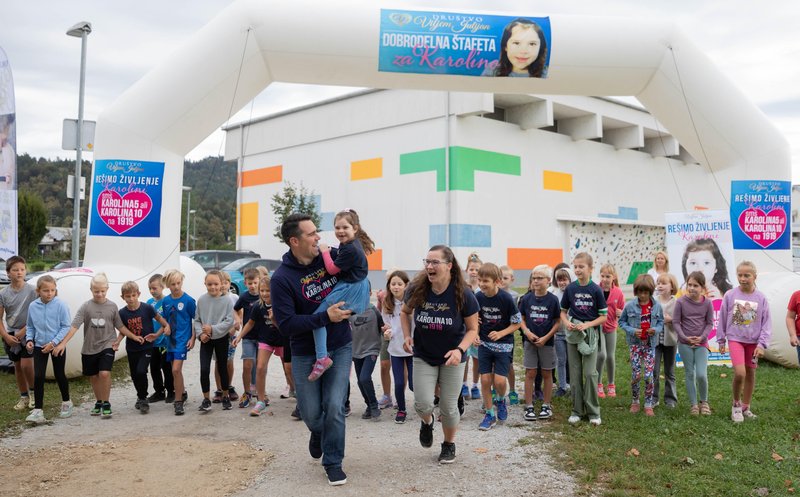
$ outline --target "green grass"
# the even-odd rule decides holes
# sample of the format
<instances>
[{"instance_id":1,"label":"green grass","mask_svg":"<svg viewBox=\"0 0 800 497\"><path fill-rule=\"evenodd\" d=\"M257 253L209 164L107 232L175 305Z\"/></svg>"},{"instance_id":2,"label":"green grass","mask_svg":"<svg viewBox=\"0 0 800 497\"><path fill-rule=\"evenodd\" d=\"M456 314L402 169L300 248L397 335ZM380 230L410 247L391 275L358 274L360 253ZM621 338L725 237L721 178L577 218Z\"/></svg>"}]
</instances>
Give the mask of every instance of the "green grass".
<instances>
[{"instance_id":1,"label":"green grass","mask_svg":"<svg viewBox=\"0 0 800 497\"><path fill-rule=\"evenodd\" d=\"M770 495L790 495L800 492L800 371L787 369L762 360L757 371L756 386L752 408L759 418L735 426L730 419L732 369L725 367L709 367L709 401L713 411L713 416L690 416L682 368L675 368L679 406L673 410L658 406L654 418L628 412L630 401L630 369L624 335L620 334L617 341L616 360L616 382L618 398L600 399L603 426L593 427L584 422L574 427L567 424L572 402L569 398L553 399L555 417L552 422L538 424L544 430L558 435L550 450L560 466L573 472L586 493L610 496L750 496L755 489L767 488ZM773 459L773 452L783 458L780 462ZM631 455L631 449L637 449L639 456Z\"/></svg>"},{"instance_id":2,"label":"green grass","mask_svg":"<svg viewBox=\"0 0 800 497\"><path fill-rule=\"evenodd\" d=\"M0 437L6 436L17 433L28 425L25 420L29 413L28 409L21 411L15 411L13 407L19 399L19 393L14 374L0 373ZM61 396L55 380L50 380L45 383L44 392L44 410L45 416L48 420L57 419L61 404ZM88 377L79 377L70 380L70 396L74 404L78 405L82 402L94 399ZM112 371L112 379L114 383L127 380L129 376L129 370L126 358L115 362Z\"/></svg>"}]
</instances>

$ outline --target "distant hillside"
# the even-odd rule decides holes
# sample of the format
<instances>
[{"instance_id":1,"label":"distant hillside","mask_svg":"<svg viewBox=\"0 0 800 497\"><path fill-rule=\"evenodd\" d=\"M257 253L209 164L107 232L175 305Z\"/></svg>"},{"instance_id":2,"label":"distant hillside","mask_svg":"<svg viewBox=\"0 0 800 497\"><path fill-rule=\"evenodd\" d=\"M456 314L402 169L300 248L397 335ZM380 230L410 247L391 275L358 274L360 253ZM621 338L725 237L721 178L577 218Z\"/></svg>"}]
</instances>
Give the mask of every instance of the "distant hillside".
<instances>
[{"instance_id":1,"label":"distant hillside","mask_svg":"<svg viewBox=\"0 0 800 497\"><path fill-rule=\"evenodd\" d=\"M236 162L223 162L221 157L208 157L199 161L186 161L184 169L184 185L192 186L191 207L197 211L197 235L196 248L232 248L235 244L236 173ZM27 154L21 154L17 160L19 189L32 192L41 197L48 212L47 225L52 226L71 226L73 217L73 201L66 198L66 187L67 177L74 172L75 161L64 159L52 160L31 157ZM181 248L184 246L186 206L187 195L183 193L182 212ZM86 227L87 202L81 202L81 226ZM91 173L91 162L84 161L82 174L88 178Z\"/></svg>"}]
</instances>

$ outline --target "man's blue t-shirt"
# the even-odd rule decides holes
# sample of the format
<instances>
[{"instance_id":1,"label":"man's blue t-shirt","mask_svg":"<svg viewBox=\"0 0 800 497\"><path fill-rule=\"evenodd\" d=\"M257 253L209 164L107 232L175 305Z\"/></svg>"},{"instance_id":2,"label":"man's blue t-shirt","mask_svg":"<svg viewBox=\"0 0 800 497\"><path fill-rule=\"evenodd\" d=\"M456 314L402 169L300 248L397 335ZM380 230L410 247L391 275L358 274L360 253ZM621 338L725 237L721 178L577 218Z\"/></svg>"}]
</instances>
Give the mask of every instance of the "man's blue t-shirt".
<instances>
[{"instance_id":1,"label":"man's blue t-shirt","mask_svg":"<svg viewBox=\"0 0 800 497\"><path fill-rule=\"evenodd\" d=\"M171 334L169 338L168 351L172 352L185 350L187 343L192 335L192 320L194 319L196 311L196 301L185 292L177 299L168 294L162 301L162 315L168 323L171 330Z\"/></svg>"},{"instance_id":2,"label":"man's blue t-shirt","mask_svg":"<svg viewBox=\"0 0 800 497\"><path fill-rule=\"evenodd\" d=\"M595 283L590 280L587 285L581 286L576 279L566 287L560 303L561 309L568 311L568 315L582 322L590 322L607 313L607 304L602 289Z\"/></svg>"},{"instance_id":3,"label":"man's blue t-shirt","mask_svg":"<svg viewBox=\"0 0 800 497\"><path fill-rule=\"evenodd\" d=\"M480 324L479 331L479 337L481 342L508 343L513 343L514 338L513 334L509 334L496 341L489 339L489 333L493 331L501 331L507 328L512 324L521 323L520 311L515 305L513 297L507 292L499 290L496 295L489 297L480 291L475 294L479 307Z\"/></svg>"},{"instance_id":4,"label":"man's blue t-shirt","mask_svg":"<svg viewBox=\"0 0 800 497\"><path fill-rule=\"evenodd\" d=\"M555 323L560 320L560 305L557 297L548 291L544 296L536 296L534 292L529 292L520 299L519 307L525 321L525 325L532 333L538 337L542 337L548 334ZM555 338L551 337L545 344L545 346L552 346Z\"/></svg>"}]
</instances>

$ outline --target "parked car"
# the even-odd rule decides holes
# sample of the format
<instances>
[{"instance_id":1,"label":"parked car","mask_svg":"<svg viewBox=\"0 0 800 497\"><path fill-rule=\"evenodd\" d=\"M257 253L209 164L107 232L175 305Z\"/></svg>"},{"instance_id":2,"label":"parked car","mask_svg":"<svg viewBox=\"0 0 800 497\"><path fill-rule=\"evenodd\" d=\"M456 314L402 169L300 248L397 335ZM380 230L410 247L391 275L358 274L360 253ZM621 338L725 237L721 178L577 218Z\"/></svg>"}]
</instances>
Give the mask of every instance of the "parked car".
<instances>
[{"instance_id":1,"label":"parked car","mask_svg":"<svg viewBox=\"0 0 800 497\"><path fill-rule=\"evenodd\" d=\"M181 255L188 257L196 262L207 271L214 269L220 269L234 261L243 258L260 258L260 255L252 251L213 250L212 250L199 250L195 251L181 252Z\"/></svg>"},{"instance_id":2,"label":"parked car","mask_svg":"<svg viewBox=\"0 0 800 497\"><path fill-rule=\"evenodd\" d=\"M38 276L50 271L55 271L74 268L74 264L72 260L62 260L53 266L50 270L46 271L38 271L27 273L25 279L27 281L36 276ZM84 262L83 260L79 260L78 266L82 267Z\"/></svg>"},{"instance_id":3,"label":"parked car","mask_svg":"<svg viewBox=\"0 0 800 497\"><path fill-rule=\"evenodd\" d=\"M230 275L231 279L231 286L230 290L235 294L239 295L247 291L243 273L248 269L263 266L267 268L272 273L281 263L281 261L272 259L250 258L242 258L230 263L222 269Z\"/></svg>"}]
</instances>

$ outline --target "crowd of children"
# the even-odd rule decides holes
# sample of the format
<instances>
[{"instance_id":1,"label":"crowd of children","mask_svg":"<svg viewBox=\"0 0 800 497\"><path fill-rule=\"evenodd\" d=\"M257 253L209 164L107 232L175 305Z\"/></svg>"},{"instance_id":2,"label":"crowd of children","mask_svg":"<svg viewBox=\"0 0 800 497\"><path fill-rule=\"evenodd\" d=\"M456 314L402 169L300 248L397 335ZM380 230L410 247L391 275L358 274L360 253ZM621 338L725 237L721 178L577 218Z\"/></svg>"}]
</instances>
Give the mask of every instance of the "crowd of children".
<instances>
[{"instance_id":1,"label":"crowd of children","mask_svg":"<svg viewBox=\"0 0 800 497\"><path fill-rule=\"evenodd\" d=\"M481 261L477 254L470 254L464 275L479 304L479 335L468 351L459 406L464 400L481 399L484 416L478 428L487 431L509 416L509 406L518 403L514 372L514 346L517 329L523 346L524 408L521 414L524 420L547 420L553 416L552 396L571 395L570 425L586 419L593 425L601 425L600 398L617 397L615 353L618 326L624 332L631 366L630 412L653 416L662 396L665 407L675 408L679 401L675 380L676 354L682 359L690 415L711 415L708 393L708 338L715 321L704 272L687 273L681 295L665 254L659 251L659 270L637 276L633 285L634 298L625 302L614 266L600 265L599 285L593 282L594 260L584 251L573 258L572 265L536 266L531 273L526 294L520 296L513 291L513 270ZM266 270L248 269L244 275L248 291L239 296L228 295L229 281L222 271L208 271L204 281L207 292L195 300L182 290L184 275L175 269L148 280L149 300L142 303L138 285L132 281L122 284L122 309L107 298L109 282L104 273L96 273L90 282L91 299L85 302L71 319L68 307L57 296L56 279L40 276L34 288L25 282L25 260L15 255L5 264L12 284L0 292L0 333L8 356L14 363L20 396L15 410L31 409L28 422L44 423L43 399L45 371L50 360L62 399L59 417L71 417L73 409L65 373L66 346L81 326L84 330L81 354L82 373L89 377L95 399L91 416L112 417L110 371L121 340L126 339L127 358L137 398L135 408L145 415L153 402L172 403L175 415L184 415L187 397L182 365L198 340L200 345L201 412L209 412L215 402L228 411L237 398L232 383L235 350L241 346L243 392L238 406L259 417L271 403L266 393L267 367L273 354L281 358L287 383L281 398L294 397L290 348L272 321L270 278ZM379 358L389 364L394 383L395 423L404 424L408 414L405 388L414 391L412 354L405 348L400 315L410 278L404 271L390 271L377 307L363 303L366 264L361 255L372 249L372 241L357 227L357 215L346 210L336 231L343 248L352 245L354 254L340 250L335 260L326 257L330 270L346 272L341 291L356 295L358 313L351 318L355 371L367 408L361 418L378 420L382 409L393 405L390 383L384 382L384 398L378 399L371 377ZM733 369L731 420L738 422L757 417L751 408L758 359L763 356L772 332L768 301L756 287L757 271L753 263L745 261L737 265L738 286L724 293L717 332L720 353L729 350ZM800 290L789 301L786 324L792 346L800 344ZM318 349L319 361L312 374L317 378L327 370L324 352ZM216 390L212 395L210 379L212 359L216 359ZM148 397L148 369L154 392Z\"/></svg>"}]
</instances>

